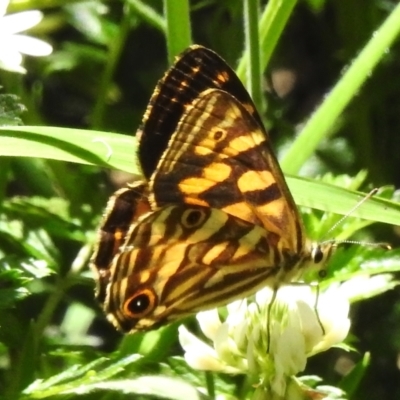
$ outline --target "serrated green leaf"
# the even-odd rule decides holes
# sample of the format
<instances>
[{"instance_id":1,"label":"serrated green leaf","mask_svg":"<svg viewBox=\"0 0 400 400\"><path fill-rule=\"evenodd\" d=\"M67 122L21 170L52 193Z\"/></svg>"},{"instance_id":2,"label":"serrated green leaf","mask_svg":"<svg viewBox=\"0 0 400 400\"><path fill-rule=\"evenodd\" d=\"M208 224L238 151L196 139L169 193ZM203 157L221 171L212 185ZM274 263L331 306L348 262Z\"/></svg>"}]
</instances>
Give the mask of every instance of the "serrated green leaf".
<instances>
[{"instance_id":1,"label":"serrated green leaf","mask_svg":"<svg viewBox=\"0 0 400 400\"><path fill-rule=\"evenodd\" d=\"M39 228L46 231L50 234L56 237L61 237L83 242L87 239L86 234L82 231L78 221L73 221L69 215L68 210L69 204L65 200L58 198L52 198L48 199L41 197L15 197L10 200L3 203L2 207L4 211L8 215L10 219L16 219L23 220L25 225L29 226L31 230Z\"/></svg>"},{"instance_id":2,"label":"serrated green leaf","mask_svg":"<svg viewBox=\"0 0 400 400\"><path fill-rule=\"evenodd\" d=\"M400 271L400 249L398 248L392 250L376 249L370 249L360 246L354 245L344 251L338 250L328 267L328 277L322 281L324 285L329 285L335 282L349 280L361 276L370 276L380 274L397 272Z\"/></svg>"},{"instance_id":3,"label":"serrated green leaf","mask_svg":"<svg viewBox=\"0 0 400 400\"><path fill-rule=\"evenodd\" d=\"M22 104L19 97L13 94L0 94L0 126L11 125L21 125L22 123L20 116L25 110L26 112L26 107Z\"/></svg>"},{"instance_id":4,"label":"serrated green leaf","mask_svg":"<svg viewBox=\"0 0 400 400\"><path fill-rule=\"evenodd\" d=\"M85 394L101 390L112 391L118 392L122 394L129 394L153 396L160 398L175 400L200 400L208 398L203 395L194 387L181 379L158 376L143 376L135 379L111 381L99 382L91 384L81 385L80 387L64 392L66 394L73 394L78 395Z\"/></svg>"},{"instance_id":5,"label":"serrated green leaf","mask_svg":"<svg viewBox=\"0 0 400 400\"><path fill-rule=\"evenodd\" d=\"M74 365L67 370L46 380L37 380L24 390L23 394L25 395L24 399L41 399L56 395L67 394L80 394L95 390L104 383L108 379L123 371L125 367L141 359L140 355L134 354L117 361L111 362L111 365L107 366L106 363L111 361L105 358L100 358L92 362L85 365Z\"/></svg>"}]
</instances>

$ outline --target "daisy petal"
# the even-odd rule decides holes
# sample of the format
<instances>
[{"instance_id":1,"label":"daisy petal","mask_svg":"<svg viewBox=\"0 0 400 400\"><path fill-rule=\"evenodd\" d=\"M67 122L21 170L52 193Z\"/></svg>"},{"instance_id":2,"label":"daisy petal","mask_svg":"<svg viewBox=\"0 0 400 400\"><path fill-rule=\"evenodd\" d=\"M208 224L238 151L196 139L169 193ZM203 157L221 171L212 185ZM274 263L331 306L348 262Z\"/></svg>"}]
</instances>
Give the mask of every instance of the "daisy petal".
<instances>
[{"instance_id":1,"label":"daisy petal","mask_svg":"<svg viewBox=\"0 0 400 400\"><path fill-rule=\"evenodd\" d=\"M9 4L9 0L0 0L0 18L2 18L5 14Z\"/></svg>"},{"instance_id":2,"label":"daisy petal","mask_svg":"<svg viewBox=\"0 0 400 400\"><path fill-rule=\"evenodd\" d=\"M31 10L33 11L28 11L7 15L2 18L1 23L0 32L7 32L8 34L12 34L27 30L27 29L31 28L36 25L42 20L43 16L42 12L35 10Z\"/></svg>"},{"instance_id":3,"label":"daisy petal","mask_svg":"<svg viewBox=\"0 0 400 400\"><path fill-rule=\"evenodd\" d=\"M21 53L33 56L46 56L52 53L52 46L44 41L31 37L24 35L13 35L10 39L14 47Z\"/></svg>"},{"instance_id":4,"label":"daisy petal","mask_svg":"<svg viewBox=\"0 0 400 400\"><path fill-rule=\"evenodd\" d=\"M26 70L21 66L22 60L22 55L12 47L6 46L4 47L0 46L0 68L13 72L26 73Z\"/></svg>"}]
</instances>

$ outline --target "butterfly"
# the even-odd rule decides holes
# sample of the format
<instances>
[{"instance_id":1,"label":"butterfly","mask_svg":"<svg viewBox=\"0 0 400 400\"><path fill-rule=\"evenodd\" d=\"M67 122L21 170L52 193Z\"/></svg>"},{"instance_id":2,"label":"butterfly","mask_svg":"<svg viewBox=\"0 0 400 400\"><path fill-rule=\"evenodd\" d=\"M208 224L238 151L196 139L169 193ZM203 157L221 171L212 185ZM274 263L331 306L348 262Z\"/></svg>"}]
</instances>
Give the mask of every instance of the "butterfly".
<instances>
[{"instance_id":1,"label":"butterfly","mask_svg":"<svg viewBox=\"0 0 400 400\"><path fill-rule=\"evenodd\" d=\"M298 211L271 146L270 140L259 115L248 93L232 69L215 52L195 44L185 51L159 82L152 96L137 134L139 141L138 158L144 179L118 191L109 201L99 232L99 240L92 259L92 264L97 274L97 295L109 320L120 330L131 333L155 328L198 311L213 308L250 295L267 285L277 288L280 284L297 279L309 265L323 265L334 247L332 243L316 244L308 240Z\"/></svg>"}]
</instances>

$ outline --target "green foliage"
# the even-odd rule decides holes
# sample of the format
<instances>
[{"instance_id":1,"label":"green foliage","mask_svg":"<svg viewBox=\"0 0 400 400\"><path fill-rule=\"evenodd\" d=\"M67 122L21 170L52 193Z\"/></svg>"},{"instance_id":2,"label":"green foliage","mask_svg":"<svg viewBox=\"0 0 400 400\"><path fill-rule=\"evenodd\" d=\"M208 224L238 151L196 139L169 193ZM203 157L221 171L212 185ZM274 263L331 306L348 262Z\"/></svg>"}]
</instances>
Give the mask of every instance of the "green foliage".
<instances>
[{"instance_id":1,"label":"green foliage","mask_svg":"<svg viewBox=\"0 0 400 400\"><path fill-rule=\"evenodd\" d=\"M16 95L8 94L0 94L0 126L7 125L18 125L22 124L22 120L20 117L25 109L23 105L18 102L18 98Z\"/></svg>"},{"instance_id":2,"label":"green foliage","mask_svg":"<svg viewBox=\"0 0 400 400\"><path fill-rule=\"evenodd\" d=\"M135 157L136 142L132 134L139 123L154 84L177 54L192 40L215 49L235 67L243 81L249 73L249 83L264 81L255 64L276 78L279 72L291 70L299 81L300 102L295 91L280 100L271 95L255 97L283 157L284 170L296 174L300 170L302 177L288 177L288 183L297 203L304 207L304 222L311 237L318 239L357 240L372 243L392 243L392 251L373 245L341 245L328 265L326 278L319 283L322 290L345 281L351 294L353 327L348 343L360 353L333 349L310 360L302 380L314 387L326 384L343 389L348 399L390 399L400 396L400 388L393 360L399 349L400 318L397 283L400 267L399 233L388 224L400 225L400 207L395 189L399 182L400 78L396 69L400 57L399 46L393 43L398 34L400 6L394 1L354 0L343 2L313 1L270 1L257 10L257 2L247 2L247 26L243 28L243 1L186 1L177 9L174 0L156 1L30 1L10 3L9 12L38 9L46 12L43 22L31 32L52 42L55 50L50 57L26 59L27 77L0 70L0 200L0 398L5 400L51 398L116 399L134 398L203 399L249 399L254 391L245 377L193 371L185 362L177 338L177 325L123 338L107 323L93 297L94 283L88 264L96 236L95 231L110 192L121 182L114 170L140 173ZM364 195L375 186L382 186L377 195L368 200L332 231L328 232ZM309 71L305 86L301 88L302 66L312 64L320 68L317 78ZM193 317L183 322L197 329ZM259 10L260 25L256 28L253 21ZM259 42L260 52L254 56L254 45ZM300 129L300 122L309 121Z\"/></svg>"}]
</instances>

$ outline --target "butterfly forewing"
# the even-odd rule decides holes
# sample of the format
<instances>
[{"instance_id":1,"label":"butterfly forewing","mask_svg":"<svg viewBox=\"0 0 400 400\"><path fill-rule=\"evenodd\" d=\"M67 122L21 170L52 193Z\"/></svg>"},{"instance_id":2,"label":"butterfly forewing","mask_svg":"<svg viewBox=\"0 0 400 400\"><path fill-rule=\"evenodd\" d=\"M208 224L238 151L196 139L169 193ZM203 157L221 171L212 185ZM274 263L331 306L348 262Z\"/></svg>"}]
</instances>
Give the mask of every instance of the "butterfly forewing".
<instances>
[{"instance_id":1,"label":"butterfly forewing","mask_svg":"<svg viewBox=\"0 0 400 400\"><path fill-rule=\"evenodd\" d=\"M159 159L168 146L168 142L175 131L186 107L192 103L202 92L210 88L218 88L229 92L243 104L247 106L248 109L261 126L261 120L248 93L237 76L224 60L211 50L194 44L178 57L173 67L168 70L156 87L150 100L141 125L136 135L140 140L138 155L143 174L148 179L155 170Z\"/></svg>"},{"instance_id":2,"label":"butterfly forewing","mask_svg":"<svg viewBox=\"0 0 400 400\"><path fill-rule=\"evenodd\" d=\"M242 104L228 93L215 89L210 89L203 92L186 110L150 182L150 199L158 207L168 204L186 203L207 206L221 209L229 214L249 222L263 226L270 232L277 234L289 250L300 251L304 246L305 239L300 217L269 143L269 139L264 130Z\"/></svg>"}]
</instances>

